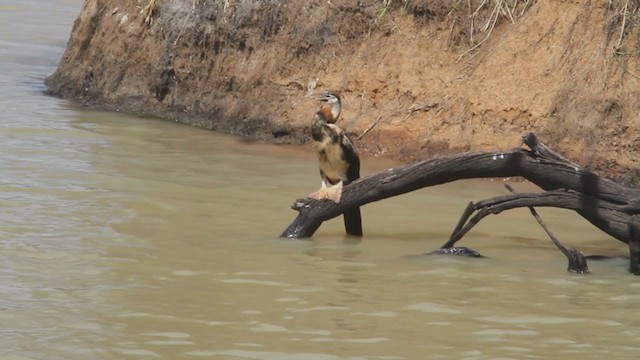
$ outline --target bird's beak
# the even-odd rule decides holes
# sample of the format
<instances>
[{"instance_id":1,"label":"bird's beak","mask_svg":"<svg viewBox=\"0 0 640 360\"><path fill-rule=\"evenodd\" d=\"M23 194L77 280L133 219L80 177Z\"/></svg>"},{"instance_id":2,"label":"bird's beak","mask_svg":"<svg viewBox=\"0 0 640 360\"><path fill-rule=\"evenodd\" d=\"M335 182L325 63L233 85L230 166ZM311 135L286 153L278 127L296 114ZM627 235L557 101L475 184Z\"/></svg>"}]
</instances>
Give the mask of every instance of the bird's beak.
<instances>
[{"instance_id":1,"label":"bird's beak","mask_svg":"<svg viewBox=\"0 0 640 360\"><path fill-rule=\"evenodd\" d=\"M315 100L318 101L327 102L328 100L328 96L325 92L324 94L322 94L316 97Z\"/></svg>"}]
</instances>

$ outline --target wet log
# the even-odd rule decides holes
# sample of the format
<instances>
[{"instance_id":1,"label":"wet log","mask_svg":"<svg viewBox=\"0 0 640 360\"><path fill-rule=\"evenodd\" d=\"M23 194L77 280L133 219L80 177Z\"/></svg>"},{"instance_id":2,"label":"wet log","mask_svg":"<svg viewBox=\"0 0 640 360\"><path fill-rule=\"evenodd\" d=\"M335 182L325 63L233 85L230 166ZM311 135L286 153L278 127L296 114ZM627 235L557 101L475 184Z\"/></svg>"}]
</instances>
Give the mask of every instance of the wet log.
<instances>
[{"instance_id":1,"label":"wet log","mask_svg":"<svg viewBox=\"0 0 640 360\"><path fill-rule=\"evenodd\" d=\"M562 190L557 190L542 193L515 193L511 195L500 196L485 200L475 203L471 202L465 210L458 224L454 229L449 241L442 245L441 249L453 248L457 242L486 216L492 214L498 214L506 210L523 207L528 207L533 216L542 227L554 243L566 257L568 261L568 271L579 273L589 273L587 262L585 256L578 250L574 248L568 248L560 242L542 220L533 206L551 207L555 207L574 210L579 210L583 200L581 194L572 191ZM606 217L610 214L600 214ZM470 216L475 213L473 217Z\"/></svg>"},{"instance_id":2,"label":"wet log","mask_svg":"<svg viewBox=\"0 0 640 360\"><path fill-rule=\"evenodd\" d=\"M630 238L627 222L631 214L640 213L640 206L635 206L633 200L640 197L640 189L630 188L601 177L565 159L541 143L533 133L523 135L523 143L529 146L529 149L521 148L505 152L473 152L444 156L390 169L359 179L348 185L344 186L341 201L337 204L329 200L318 201L310 198L297 199L291 207L299 213L292 223L281 233L281 237L298 239L312 236L324 221L337 217L346 211L376 201L410 192L424 187L437 185L462 179L481 178L510 177L521 176L547 191L565 189L585 195L574 199L571 209L576 211L601 230L619 240L628 242ZM555 207L563 207L561 202Z\"/></svg>"},{"instance_id":3,"label":"wet log","mask_svg":"<svg viewBox=\"0 0 640 360\"><path fill-rule=\"evenodd\" d=\"M563 189L539 193L521 193L496 197L469 204L463 213L449 240L440 249L455 249L455 244L487 215L498 214L503 211L523 207L528 207L534 216L550 237L554 243L568 259L568 271L579 273L588 273L587 257L575 248L567 248L555 237L538 216L534 207L553 207L574 210L580 214L582 204L595 201L586 195L570 190ZM635 275L640 275L640 215L629 214L624 209L629 207L610 203L601 200L595 212L605 226L613 224L617 226L624 223L628 230L628 238L618 239L624 242L628 243L630 259L629 272ZM594 258L601 258L599 255Z\"/></svg>"},{"instance_id":4,"label":"wet log","mask_svg":"<svg viewBox=\"0 0 640 360\"><path fill-rule=\"evenodd\" d=\"M513 194L501 196L471 204L466 210L448 242L442 248L451 247L484 216L519 207L536 207L541 206L563 208L575 211L602 231L616 239L629 244L633 267L640 273L640 215L640 189L630 188L601 177L566 159L545 145L532 133L526 133L521 140L529 148L520 148L505 152L472 152L439 157L404 166L389 169L360 179L344 187L341 202L337 204L329 200L319 201L307 198L297 200L291 207L299 213L292 223L282 232L281 237L298 239L312 236L323 222L368 203L399 195L426 187L463 179L505 177L522 177L539 186L546 192ZM475 217L469 218L476 211Z\"/></svg>"}]
</instances>

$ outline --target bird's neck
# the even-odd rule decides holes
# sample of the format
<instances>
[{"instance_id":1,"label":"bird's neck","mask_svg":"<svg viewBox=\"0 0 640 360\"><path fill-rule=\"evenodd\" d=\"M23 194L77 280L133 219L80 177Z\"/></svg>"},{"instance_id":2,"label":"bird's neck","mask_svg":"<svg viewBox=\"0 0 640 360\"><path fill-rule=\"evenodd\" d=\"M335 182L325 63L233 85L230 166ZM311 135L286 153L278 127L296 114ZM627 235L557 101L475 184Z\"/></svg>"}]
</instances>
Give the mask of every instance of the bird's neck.
<instances>
[{"instance_id":1,"label":"bird's neck","mask_svg":"<svg viewBox=\"0 0 640 360\"><path fill-rule=\"evenodd\" d=\"M340 105L333 104L329 107L330 106L322 106L316 114L317 118L318 117L327 123L336 123L340 114Z\"/></svg>"},{"instance_id":2,"label":"bird's neck","mask_svg":"<svg viewBox=\"0 0 640 360\"><path fill-rule=\"evenodd\" d=\"M331 114L328 108L322 108L314 115L311 127L311 131L313 140L317 142L321 142L326 136L324 129L327 125Z\"/></svg>"},{"instance_id":3,"label":"bird's neck","mask_svg":"<svg viewBox=\"0 0 640 360\"><path fill-rule=\"evenodd\" d=\"M340 115L341 109L341 104L338 102L333 102L335 103L331 104L331 114L334 120L333 122L336 122L338 119Z\"/></svg>"}]
</instances>

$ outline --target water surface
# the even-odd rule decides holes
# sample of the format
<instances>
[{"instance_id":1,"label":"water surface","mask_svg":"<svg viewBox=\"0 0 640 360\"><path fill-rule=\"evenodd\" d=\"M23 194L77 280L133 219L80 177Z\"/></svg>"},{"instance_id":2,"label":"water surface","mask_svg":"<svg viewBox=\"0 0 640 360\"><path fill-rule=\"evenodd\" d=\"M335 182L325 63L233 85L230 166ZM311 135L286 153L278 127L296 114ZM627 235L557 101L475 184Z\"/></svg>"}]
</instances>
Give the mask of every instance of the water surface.
<instances>
[{"instance_id":1,"label":"water surface","mask_svg":"<svg viewBox=\"0 0 640 360\"><path fill-rule=\"evenodd\" d=\"M311 148L250 143L234 138L157 120L80 109L66 101L42 95L44 78L54 71L82 2L76 0L7 0L0 5L0 231L0 359L302 359L591 359L636 357L640 350L640 281L626 273L626 260L591 262L592 276L578 276L565 273L566 262L526 211L513 211L487 218L460 243L482 252L489 258L408 257L435 249L446 240L467 202L506 193L500 182L456 182L372 204L362 208L366 237L359 243L343 237L340 219L325 223L311 241L278 240L277 236L296 215L289 207L294 199L314 191L320 183ZM626 254L626 248L570 212L541 209L542 216L561 239L587 253ZM386 160L363 158L365 174L393 165ZM522 184L514 184L519 190L533 189Z\"/></svg>"}]
</instances>

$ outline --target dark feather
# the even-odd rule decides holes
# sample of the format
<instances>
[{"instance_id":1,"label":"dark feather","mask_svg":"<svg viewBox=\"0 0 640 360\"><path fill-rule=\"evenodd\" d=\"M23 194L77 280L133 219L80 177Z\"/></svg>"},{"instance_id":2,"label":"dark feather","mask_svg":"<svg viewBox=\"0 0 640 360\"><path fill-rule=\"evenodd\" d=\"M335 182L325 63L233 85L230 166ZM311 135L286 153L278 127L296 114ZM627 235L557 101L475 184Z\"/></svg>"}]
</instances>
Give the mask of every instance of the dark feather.
<instances>
[{"instance_id":1,"label":"dark feather","mask_svg":"<svg viewBox=\"0 0 640 360\"><path fill-rule=\"evenodd\" d=\"M347 170L346 179L345 185L353 181L357 180L360 176L360 160L353 143L349 137L345 133L342 136L341 146L343 151L343 159L349 164Z\"/></svg>"}]
</instances>

